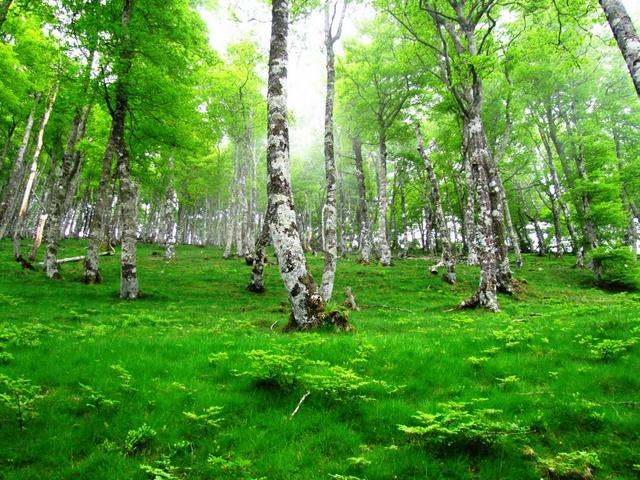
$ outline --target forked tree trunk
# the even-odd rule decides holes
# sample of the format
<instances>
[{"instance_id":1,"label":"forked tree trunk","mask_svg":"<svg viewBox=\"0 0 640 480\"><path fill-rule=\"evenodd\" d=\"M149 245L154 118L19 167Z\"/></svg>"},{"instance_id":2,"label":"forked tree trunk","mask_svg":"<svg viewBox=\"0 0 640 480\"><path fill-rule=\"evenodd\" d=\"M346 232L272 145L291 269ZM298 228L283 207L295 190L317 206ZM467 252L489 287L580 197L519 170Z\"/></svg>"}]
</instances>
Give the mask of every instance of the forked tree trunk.
<instances>
[{"instance_id":1,"label":"forked tree trunk","mask_svg":"<svg viewBox=\"0 0 640 480\"><path fill-rule=\"evenodd\" d=\"M640 39L631 19L626 10L621 0L599 0L602 7L605 13L609 24L620 49L627 65L638 95L640 97Z\"/></svg>"},{"instance_id":2,"label":"forked tree trunk","mask_svg":"<svg viewBox=\"0 0 640 480\"><path fill-rule=\"evenodd\" d=\"M267 219L270 233L275 249L282 279L287 290L292 310L291 319L292 327L303 330L312 328L322 322L324 309L324 301L307 267L300 239L293 202L290 180L289 153L289 140L286 84L288 55L287 51L289 4L289 0L272 0L272 25L269 62L268 91L267 101L268 105L268 195L273 214Z\"/></svg>"}]
</instances>

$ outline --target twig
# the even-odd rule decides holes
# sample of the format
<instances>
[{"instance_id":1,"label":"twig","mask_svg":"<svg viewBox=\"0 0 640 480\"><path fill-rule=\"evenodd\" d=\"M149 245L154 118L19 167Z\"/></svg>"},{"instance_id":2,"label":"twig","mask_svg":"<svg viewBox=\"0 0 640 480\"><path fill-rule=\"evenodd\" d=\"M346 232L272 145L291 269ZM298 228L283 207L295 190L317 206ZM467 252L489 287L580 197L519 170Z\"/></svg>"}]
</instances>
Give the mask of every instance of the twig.
<instances>
[{"instance_id":1,"label":"twig","mask_svg":"<svg viewBox=\"0 0 640 480\"><path fill-rule=\"evenodd\" d=\"M270 330L274 330L273 329L278 322L277 320L275 321L274 321L270 327Z\"/></svg>"},{"instance_id":2,"label":"twig","mask_svg":"<svg viewBox=\"0 0 640 480\"><path fill-rule=\"evenodd\" d=\"M302 396L296 407L290 416L290 420L296 415L302 404L310 394L312 392L308 391Z\"/></svg>"}]
</instances>

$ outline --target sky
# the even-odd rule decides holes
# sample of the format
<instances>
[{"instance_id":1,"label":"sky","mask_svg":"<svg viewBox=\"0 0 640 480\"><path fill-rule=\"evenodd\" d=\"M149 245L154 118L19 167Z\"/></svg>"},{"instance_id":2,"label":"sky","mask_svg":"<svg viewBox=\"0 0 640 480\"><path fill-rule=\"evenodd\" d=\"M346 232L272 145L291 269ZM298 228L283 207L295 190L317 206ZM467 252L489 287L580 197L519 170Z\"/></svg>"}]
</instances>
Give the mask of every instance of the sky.
<instances>
[{"instance_id":1,"label":"sky","mask_svg":"<svg viewBox=\"0 0 640 480\"><path fill-rule=\"evenodd\" d=\"M326 76L323 41L324 37L324 16L320 10L303 19L295 21L291 28L289 44L289 76L288 80L289 108L293 116L290 132L290 145L292 157L301 156L322 144L323 138L323 131ZM211 45L223 55L227 46L249 37L255 38L267 57L270 33L270 11L266 0L219 0L217 11L202 9L200 12L209 29ZM350 5L345 18L342 37L336 46L336 53L341 53L342 41L357 36L359 23L373 18L374 12L371 7ZM640 24L640 0L622 0L635 24Z\"/></svg>"}]
</instances>

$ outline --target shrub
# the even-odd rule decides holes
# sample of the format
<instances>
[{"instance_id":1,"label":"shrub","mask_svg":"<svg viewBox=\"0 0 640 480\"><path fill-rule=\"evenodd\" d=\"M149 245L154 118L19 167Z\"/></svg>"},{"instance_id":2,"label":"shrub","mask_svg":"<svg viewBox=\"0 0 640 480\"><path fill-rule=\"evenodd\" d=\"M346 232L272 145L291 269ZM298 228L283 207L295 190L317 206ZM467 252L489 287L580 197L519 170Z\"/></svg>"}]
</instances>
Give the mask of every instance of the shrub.
<instances>
[{"instance_id":1,"label":"shrub","mask_svg":"<svg viewBox=\"0 0 640 480\"><path fill-rule=\"evenodd\" d=\"M20 429L23 431L26 421L32 419L37 416L34 405L35 401L43 397L40 386L31 384L30 380L22 378L14 379L3 374L0 374L0 385L4 391L0 392L0 403L6 407L14 413Z\"/></svg>"},{"instance_id":2,"label":"shrub","mask_svg":"<svg viewBox=\"0 0 640 480\"><path fill-rule=\"evenodd\" d=\"M124 444L124 450L126 455L132 455L137 453L150 445L150 444L157 434L158 433L146 424L146 423L137 429L129 430L126 436Z\"/></svg>"},{"instance_id":3,"label":"shrub","mask_svg":"<svg viewBox=\"0 0 640 480\"><path fill-rule=\"evenodd\" d=\"M525 433L525 429L516 423L500 421L498 418L503 411L494 409L477 409L469 408L472 404L468 402L449 402L437 404L441 411L435 414L431 414L420 412L413 417L422 425L412 426L398 425L399 430L407 434L416 441L438 449L445 450L449 449L453 452L463 449L474 451L490 448L498 445L511 436L517 436Z\"/></svg>"},{"instance_id":4,"label":"shrub","mask_svg":"<svg viewBox=\"0 0 640 480\"><path fill-rule=\"evenodd\" d=\"M600 247L592 251L590 256L597 285L605 287L627 290L640 290L640 266L628 246L616 246L614 247Z\"/></svg>"},{"instance_id":5,"label":"shrub","mask_svg":"<svg viewBox=\"0 0 640 480\"><path fill-rule=\"evenodd\" d=\"M538 463L549 477L555 479L592 479L593 469L600 466L598 455L594 452L578 451L560 453L552 458L537 458Z\"/></svg>"}]
</instances>

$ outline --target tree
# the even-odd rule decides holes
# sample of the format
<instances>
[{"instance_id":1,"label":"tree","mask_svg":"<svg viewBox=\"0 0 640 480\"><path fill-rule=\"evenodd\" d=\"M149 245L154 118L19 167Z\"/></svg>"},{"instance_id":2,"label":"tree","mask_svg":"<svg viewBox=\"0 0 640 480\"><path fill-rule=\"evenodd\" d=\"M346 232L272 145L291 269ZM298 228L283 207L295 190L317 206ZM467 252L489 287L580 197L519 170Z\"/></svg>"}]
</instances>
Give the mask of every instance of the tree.
<instances>
[{"instance_id":1,"label":"tree","mask_svg":"<svg viewBox=\"0 0 640 480\"><path fill-rule=\"evenodd\" d=\"M638 96L640 96L640 40L632 21L627 12L624 6L620 0L599 0L618 45L626 62Z\"/></svg>"},{"instance_id":2,"label":"tree","mask_svg":"<svg viewBox=\"0 0 640 480\"><path fill-rule=\"evenodd\" d=\"M342 9L338 12L340 2L336 0L325 0L324 10L325 22L325 38L327 85L325 108L325 133L324 144L326 187L326 199L324 209L324 216L325 222L323 226L325 238L325 260L321 286L323 297L326 303L331 299L335 277L337 254L337 226L338 222L336 204L336 172L334 146L333 117L335 90L335 59L334 46L340 37L348 0L343 0Z\"/></svg>"}]
</instances>

